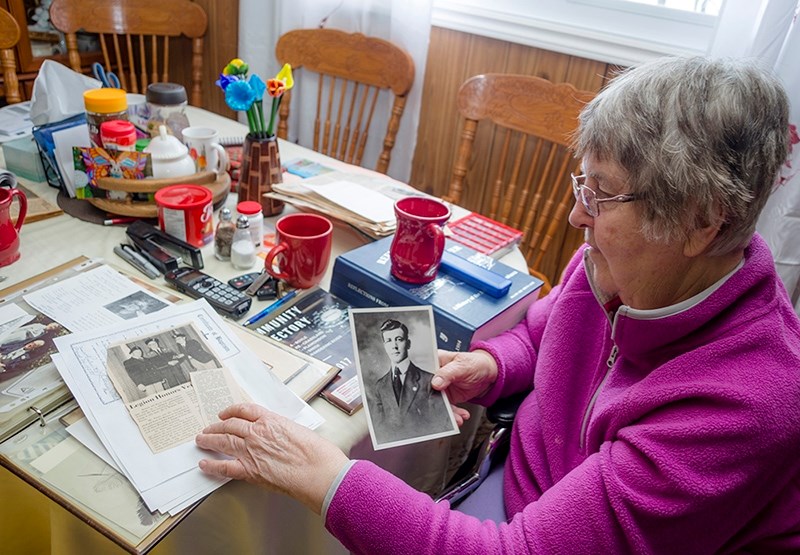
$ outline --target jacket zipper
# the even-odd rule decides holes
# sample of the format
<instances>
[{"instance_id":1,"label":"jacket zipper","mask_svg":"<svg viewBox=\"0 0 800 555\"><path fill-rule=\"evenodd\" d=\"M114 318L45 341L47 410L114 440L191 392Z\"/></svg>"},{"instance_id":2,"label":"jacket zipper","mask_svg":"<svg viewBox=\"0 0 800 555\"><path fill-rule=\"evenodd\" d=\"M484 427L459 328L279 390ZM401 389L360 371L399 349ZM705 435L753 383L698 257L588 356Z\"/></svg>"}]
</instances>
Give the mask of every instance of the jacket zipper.
<instances>
[{"instance_id":1,"label":"jacket zipper","mask_svg":"<svg viewBox=\"0 0 800 555\"><path fill-rule=\"evenodd\" d=\"M579 447L582 452L585 448L588 432L588 425L590 417L599 394L607 380L610 374L618 354L618 348L614 340L614 329L618 313L618 311L614 315L613 319L609 318L611 322L611 328L612 348L609 356L606 361L607 369L603 378L593 394L587 407L582 420Z\"/></svg>"}]
</instances>

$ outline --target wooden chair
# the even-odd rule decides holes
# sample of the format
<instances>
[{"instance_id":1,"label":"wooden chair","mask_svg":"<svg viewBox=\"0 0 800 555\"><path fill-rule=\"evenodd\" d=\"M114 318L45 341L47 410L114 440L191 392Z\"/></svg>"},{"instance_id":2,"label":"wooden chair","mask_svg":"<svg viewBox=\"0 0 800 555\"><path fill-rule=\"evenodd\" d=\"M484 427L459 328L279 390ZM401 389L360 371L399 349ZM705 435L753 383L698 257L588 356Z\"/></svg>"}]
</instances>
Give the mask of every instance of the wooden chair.
<instances>
[{"instance_id":1,"label":"wooden chair","mask_svg":"<svg viewBox=\"0 0 800 555\"><path fill-rule=\"evenodd\" d=\"M202 7L188 0L54 0L50 9L51 21L56 28L65 33L70 65L74 71L82 71L76 36L78 30L98 34L106 71L114 71L120 80L122 88L131 93L144 93L149 83L169 81L169 38L184 35L192 39L192 80L189 98L191 105L201 106L202 61L204 36L207 28L207 16Z\"/></svg>"},{"instance_id":2,"label":"wooden chair","mask_svg":"<svg viewBox=\"0 0 800 555\"><path fill-rule=\"evenodd\" d=\"M8 104L17 103L22 100L16 70L16 62L13 49L19 40L20 36L20 29L18 24L14 17L9 12L4 9L0 8L0 64L3 74L3 88L5 99Z\"/></svg>"},{"instance_id":3,"label":"wooden chair","mask_svg":"<svg viewBox=\"0 0 800 555\"><path fill-rule=\"evenodd\" d=\"M547 252L553 247L571 253L581 242L581 232L569 232L567 218L573 203L573 194L569 174L580 167L568 148L570 136L577 127L577 116L584 105L595 93L577 90L570 84L556 84L535 76L499 74L486 74L470 78L460 87L457 97L458 111L465 118L451 183L445 200L458 204L523 231L524 235L520 247L527 260L531 273L545 280L544 294L549 291L551 283L555 283L568 258L562 260L559 252ZM484 133L481 146L485 148L473 156L473 147L479 122L485 120L492 124L490 140ZM470 196L464 193L471 187Z\"/></svg>"},{"instance_id":4,"label":"wooden chair","mask_svg":"<svg viewBox=\"0 0 800 555\"><path fill-rule=\"evenodd\" d=\"M298 78L300 68L319 74L317 90L316 114L312 149L351 164L361 165L362 159L378 96L381 91L390 91L395 97L376 168L378 172L386 173L408 93L414 81L414 63L408 53L387 41L357 33L352 34L330 29L307 29L291 31L281 36L276 47L276 56L281 64L290 63ZM287 121L290 111L290 96L281 103L277 135L285 139L287 135Z\"/></svg>"}]
</instances>

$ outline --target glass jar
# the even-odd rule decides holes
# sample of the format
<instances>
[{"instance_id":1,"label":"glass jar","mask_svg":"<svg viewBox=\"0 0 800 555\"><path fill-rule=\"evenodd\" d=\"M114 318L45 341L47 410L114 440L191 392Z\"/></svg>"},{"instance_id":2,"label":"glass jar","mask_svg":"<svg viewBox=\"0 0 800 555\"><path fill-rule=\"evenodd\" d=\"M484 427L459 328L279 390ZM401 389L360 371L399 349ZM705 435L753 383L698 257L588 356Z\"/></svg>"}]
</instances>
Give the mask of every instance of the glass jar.
<instances>
[{"instance_id":1,"label":"glass jar","mask_svg":"<svg viewBox=\"0 0 800 555\"><path fill-rule=\"evenodd\" d=\"M231 262L234 267L241 270L249 269L256 263L256 251L250 233L248 216L240 215L237 219L235 231L231 248Z\"/></svg>"},{"instance_id":2,"label":"glass jar","mask_svg":"<svg viewBox=\"0 0 800 555\"><path fill-rule=\"evenodd\" d=\"M173 83L151 83L146 90L146 95L148 119L147 128L151 137L159 136L159 125L165 125L169 133L183 141L182 130L189 126L189 122L185 112L187 104L187 96L185 88L181 85Z\"/></svg>"},{"instance_id":3,"label":"glass jar","mask_svg":"<svg viewBox=\"0 0 800 555\"><path fill-rule=\"evenodd\" d=\"M257 248L262 244L264 232L264 220L261 206L259 202L253 201L242 201L237 204L237 211L239 215L243 215L247 217L249 221L250 231L254 244Z\"/></svg>"},{"instance_id":4,"label":"glass jar","mask_svg":"<svg viewBox=\"0 0 800 555\"><path fill-rule=\"evenodd\" d=\"M232 213L229 208L225 207L219 211L219 221L215 231L214 242L214 253L216 258L220 260L226 261L231 259L231 250L236 227L232 220Z\"/></svg>"},{"instance_id":5,"label":"glass jar","mask_svg":"<svg viewBox=\"0 0 800 555\"><path fill-rule=\"evenodd\" d=\"M100 133L103 146L107 151L135 151L137 137L135 128L133 124L127 121L119 120L104 121L100 126Z\"/></svg>"},{"instance_id":6,"label":"glass jar","mask_svg":"<svg viewBox=\"0 0 800 555\"><path fill-rule=\"evenodd\" d=\"M126 92L121 89L105 88L86 90L83 95L89 134L92 145L101 148L103 147L100 131L101 124L108 121L117 120L128 121Z\"/></svg>"}]
</instances>

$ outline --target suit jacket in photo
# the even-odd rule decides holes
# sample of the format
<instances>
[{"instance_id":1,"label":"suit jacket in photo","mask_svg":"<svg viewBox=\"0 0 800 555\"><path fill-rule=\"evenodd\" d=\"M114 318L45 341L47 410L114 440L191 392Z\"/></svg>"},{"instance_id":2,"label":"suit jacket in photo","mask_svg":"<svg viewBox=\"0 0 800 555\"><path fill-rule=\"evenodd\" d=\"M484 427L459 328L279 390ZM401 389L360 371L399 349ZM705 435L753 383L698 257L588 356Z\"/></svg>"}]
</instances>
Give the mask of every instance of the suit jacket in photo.
<instances>
[{"instance_id":1,"label":"suit jacket in photo","mask_svg":"<svg viewBox=\"0 0 800 555\"><path fill-rule=\"evenodd\" d=\"M452 429L446 403L440 392L433 390L431 384L433 374L419 368L411 362L406 374L399 405L395 397L392 382L392 369L376 381L372 391L368 393L368 401L376 438L379 443L386 443L446 431Z\"/></svg>"}]
</instances>

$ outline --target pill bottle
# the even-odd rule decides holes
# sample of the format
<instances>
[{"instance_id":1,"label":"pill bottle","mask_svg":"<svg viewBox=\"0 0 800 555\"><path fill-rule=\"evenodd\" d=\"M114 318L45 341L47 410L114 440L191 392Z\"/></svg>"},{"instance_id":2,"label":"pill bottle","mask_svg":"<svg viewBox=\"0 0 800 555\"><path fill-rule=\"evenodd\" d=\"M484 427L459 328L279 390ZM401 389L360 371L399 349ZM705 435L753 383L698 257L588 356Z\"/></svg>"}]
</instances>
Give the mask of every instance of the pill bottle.
<instances>
[{"instance_id":1,"label":"pill bottle","mask_svg":"<svg viewBox=\"0 0 800 555\"><path fill-rule=\"evenodd\" d=\"M241 215L237 218L236 229L231 247L231 256L230 260L233 266L238 269L243 270L251 268L256 263L256 250L250 237L249 222L247 216Z\"/></svg>"},{"instance_id":2,"label":"pill bottle","mask_svg":"<svg viewBox=\"0 0 800 555\"><path fill-rule=\"evenodd\" d=\"M249 227L253 242L256 247L261 246L264 233L264 220L261 206L259 202L253 201L242 201L237 204L237 214L246 216L249 221Z\"/></svg>"},{"instance_id":3,"label":"pill bottle","mask_svg":"<svg viewBox=\"0 0 800 555\"><path fill-rule=\"evenodd\" d=\"M93 146L102 148L102 140L100 134L100 127L102 123L114 120L128 121L126 92L122 89L106 88L87 90L83 94L90 139Z\"/></svg>"},{"instance_id":4,"label":"pill bottle","mask_svg":"<svg viewBox=\"0 0 800 555\"><path fill-rule=\"evenodd\" d=\"M127 121L119 120L104 121L100 126L100 133L103 146L107 151L127 151L134 152L137 139L136 130L133 124Z\"/></svg>"},{"instance_id":5,"label":"pill bottle","mask_svg":"<svg viewBox=\"0 0 800 555\"><path fill-rule=\"evenodd\" d=\"M185 112L187 104L187 96L185 88L181 85L173 83L151 83L146 90L146 95L148 118L147 129L151 137L159 136L159 125L165 125L169 133L183 141L182 130L189 126L189 122Z\"/></svg>"}]
</instances>

